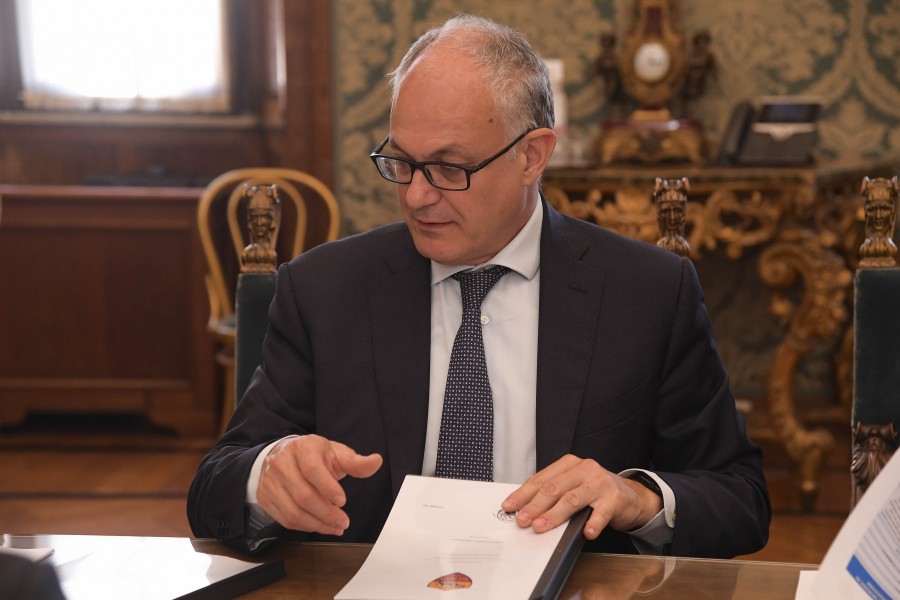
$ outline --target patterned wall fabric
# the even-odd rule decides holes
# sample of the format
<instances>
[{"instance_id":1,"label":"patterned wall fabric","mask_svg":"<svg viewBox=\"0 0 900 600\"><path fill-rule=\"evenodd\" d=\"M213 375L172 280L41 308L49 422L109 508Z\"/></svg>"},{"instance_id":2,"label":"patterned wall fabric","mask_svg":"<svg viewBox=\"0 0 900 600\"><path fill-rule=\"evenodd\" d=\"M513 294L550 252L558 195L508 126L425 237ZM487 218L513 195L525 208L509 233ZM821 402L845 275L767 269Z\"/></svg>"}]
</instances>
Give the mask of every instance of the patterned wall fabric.
<instances>
[{"instance_id":1,"label":"patterned wall fabric","mask_svg":"<svg viewBox=\"0 0 900 600\"><path fill-rule=\"evenodd\" d=\"M736 102L768 95L814 95L824 100L817 154L822 158L900 156L900 0L683 0L682 28L688 40L699 30L710 31L718 73L693 111L702 121L711 145L715 149ZM604 104L602 84L595 73L600 33L610 31L623 35L629 24L631 0L337 0L333 3L336 122L336 189L345 217L343 233L350 234L400 219L394 186L379 178L367 155L388 133L389 91L385 75L395 67L412 41L427 29L462 11L479 14L507 24L525 33L543 57L563 59L569 136L589 144L597 138L602 120L613 112ZM697 264L735 394L760 399L777 342L783 335L785 326L771 319L767 306L769 294L760 284L752 256L737 266L711 254ZM810 356L798 374L798 397L835 399L832 357L827 347Z\"/></svg>"},{"instance_id":2,"label":"patterned wall fabric","mask_svg":"<svg viewBox=\"0 0 900 600\"><path fill-rule=\"evenodd\" d=\"M814 95L824 99L818 153L822 158L900 156L900 0L693 0L683 3L682 27L688 39L698 30L709 30L719 73L695 108L714 147L736 102L766 95ZM506 23L525 33L543 56L564 61L569 135L577 139L592 141L609 109L603 102L602 85L594 73L601 31L624 32L628 25L630 0L335 0L333 5L336 123L336 190L344 211L344 234L362 231L400 218L393 186L379 178L367 155L388 132L389 94L385 74L394 68L412 41L429 28L462 11L478 14Z\"/></svg>"}]
</instances>

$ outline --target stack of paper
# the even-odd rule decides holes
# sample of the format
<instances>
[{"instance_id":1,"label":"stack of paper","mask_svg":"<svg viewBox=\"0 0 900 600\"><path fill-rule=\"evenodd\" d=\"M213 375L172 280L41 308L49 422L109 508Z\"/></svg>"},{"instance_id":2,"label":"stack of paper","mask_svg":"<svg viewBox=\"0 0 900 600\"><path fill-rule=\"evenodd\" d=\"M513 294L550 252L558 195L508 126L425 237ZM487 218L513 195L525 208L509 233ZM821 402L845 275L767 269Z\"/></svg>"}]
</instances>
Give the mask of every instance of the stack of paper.
<instances>
[{"instance_id":1,"label":"stack of paper","mask_svg":"<svg viewBox=\"0 0 900 600\"><path fill-rule=\"evenodd\" d=\"M587 511L578 514L568 524L542 534L536 534L529 528L519 528L514 517L499 508L503 500L519 486L514 484L454 480L429 477L407 476L383 530L367 559L356 575L336 596L336 600L392 600L437 598L447 600L446 590L466 589L466 600L497 598L554 598L568 575L583 544L582 528L588 515Z\"/></svg>"}]
</instances>

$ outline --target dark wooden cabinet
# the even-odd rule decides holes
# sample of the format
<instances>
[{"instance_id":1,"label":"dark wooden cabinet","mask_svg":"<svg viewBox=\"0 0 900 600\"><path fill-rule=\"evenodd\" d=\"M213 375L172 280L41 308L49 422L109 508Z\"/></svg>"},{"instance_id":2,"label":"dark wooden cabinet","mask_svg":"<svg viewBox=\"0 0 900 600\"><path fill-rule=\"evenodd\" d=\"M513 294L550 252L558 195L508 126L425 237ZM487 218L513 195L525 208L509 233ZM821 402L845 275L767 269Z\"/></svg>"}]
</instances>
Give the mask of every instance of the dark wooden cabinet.
<instances>
[{"instance_id":1,"label":"dark wooden cabinet","mask_svg":"<svg viewBox=\"0 0 900 600\"><path fill-rule=\"evenodd\" d=\"M0 185L0 392L0 427L22 422L29 411L78 412L98 411L143 413L155 423L185 435L207 436L216 432L218 412L213 342L207 332L208 302L203 280L205 269L196 226L196 209L201 190L193 188L137 188Z\"/></svg>"}]
</instances>

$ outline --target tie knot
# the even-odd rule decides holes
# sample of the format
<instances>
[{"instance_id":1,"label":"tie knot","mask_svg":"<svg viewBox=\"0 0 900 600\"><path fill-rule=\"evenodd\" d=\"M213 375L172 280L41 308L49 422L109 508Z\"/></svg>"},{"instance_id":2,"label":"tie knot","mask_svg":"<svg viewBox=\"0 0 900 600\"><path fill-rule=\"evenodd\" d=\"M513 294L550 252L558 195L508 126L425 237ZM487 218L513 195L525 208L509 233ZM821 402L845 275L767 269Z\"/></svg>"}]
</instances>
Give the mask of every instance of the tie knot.
<instances>
[{"instance_id":1,"label":"tie knot","mask_svg":"<svg viewBox=\"0 0 900 600\"><path fill-rule=\"evenodd\" d=\"M451 276L458 281L459 281L463 303L463 311L472 310L478 310L487 294L500 278L510 271L509 267L499 266L478 271L459 272Z\"/></svg>"}]
</instances>

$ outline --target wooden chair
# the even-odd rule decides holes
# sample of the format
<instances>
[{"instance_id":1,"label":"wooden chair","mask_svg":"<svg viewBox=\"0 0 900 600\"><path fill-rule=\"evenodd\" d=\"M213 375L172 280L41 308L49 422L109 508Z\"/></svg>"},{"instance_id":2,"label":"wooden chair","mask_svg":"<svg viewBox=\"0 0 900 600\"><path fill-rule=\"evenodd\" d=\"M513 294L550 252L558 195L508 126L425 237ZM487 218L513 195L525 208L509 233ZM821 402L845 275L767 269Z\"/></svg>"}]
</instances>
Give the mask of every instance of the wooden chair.
<instances>
[{"instance_id":1,"label":"wooden chair","mask_svg":"<svg viewBox=\"0 0 900 600\"><path fill-rule=\"evenodd\" d=\"M896 264L897 249L892 237L895 233L899 186L897 176L890 179L864 179L861 192L864 201L865 223L865 240L860 248L860 263L854 279L854 322L853 398L851 424L853 438L851 467L852 481L851 505L855 505L898 447L898 428L900 424L900 315L900 271Z\"/></svg>"},{"instance_id":2,"label":"wooden chair","mask_svg":"<svg viewBox=\"0 0 900 600\"><path fill-rule=\"evenodd\" d=\"M226 172L210 182L199 200L197 217L199 234L208 269L205 279L209 299L210 313L207 328L219 345L215 359L223 368L221 425L224 429L259 360L261 343L267 321L267 310L274 292L275 264L284 262L310 248L338 237L340 218L339 208L333 193L321 181L310 175L296 170L281 168L245 168ZM271 268L261 271L258 265L247 265L241 256L252 243L247 202L242 202L249 187L274 185L280 201L271 233ZM243 342L237 343L238 329L232 290L242 294L244 305L245 322ZM240 346L242 354L240 376L236 375L236 345Z\"/></svg>"}]
</instances>

